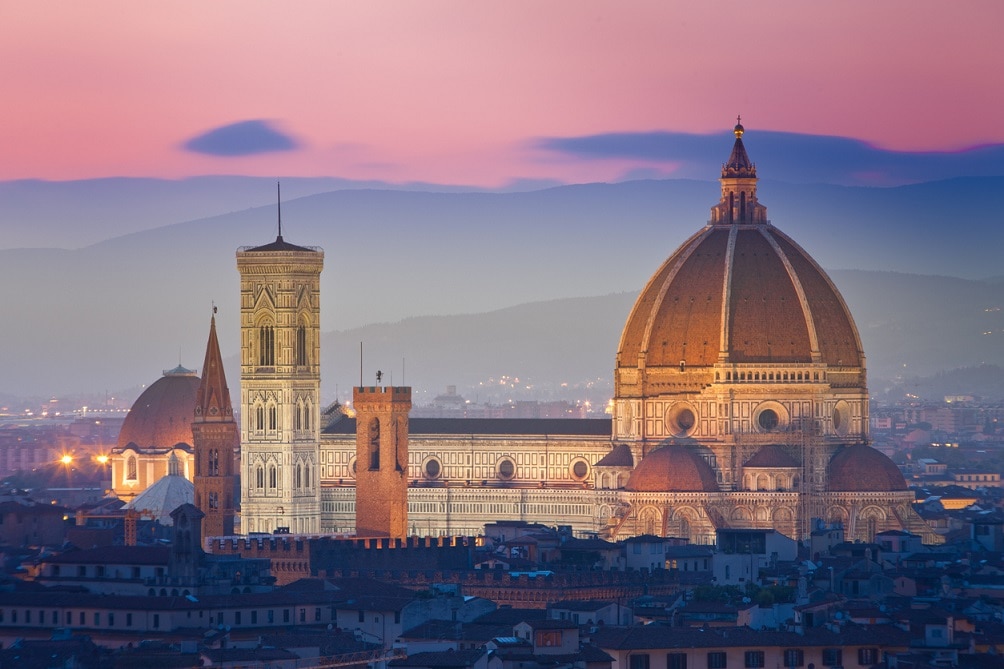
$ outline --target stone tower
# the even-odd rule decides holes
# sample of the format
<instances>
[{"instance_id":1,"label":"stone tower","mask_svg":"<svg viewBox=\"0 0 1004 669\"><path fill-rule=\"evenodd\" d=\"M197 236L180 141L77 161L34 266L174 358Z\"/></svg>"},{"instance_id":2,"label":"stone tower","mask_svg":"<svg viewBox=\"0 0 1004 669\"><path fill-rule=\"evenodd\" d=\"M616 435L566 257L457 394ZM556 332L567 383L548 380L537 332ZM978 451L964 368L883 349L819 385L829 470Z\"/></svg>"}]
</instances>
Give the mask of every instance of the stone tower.
<instances>
[{"instance_id":1,"label":"stone tower","mask_svg":"<svg viewBox=\"0 0 1004 669\"><path fill-rule=\"evenodd\" d=\"M229 536L234 534L235 500L234 448L239 444L238 428L234 416L217 337L214 315L211 319L210 331L200 385L197 392L195 414L192 422L193 448L195 456L195 505L205 516L201 526L201 539L203 543L207 536Z\"/></svg>"},{"instance_id":2,"label":"stone tower","mask_svg":"<svg viewBox=\"0 0 1004 669\"><path fill-rule=\"evenodd\" d=\"M356 414L356 534L361 537L378 537L403 538L407 536L408 440L408 417L411 407L411 387L355 387L353 396Z\"/></svg>"},{"instance_id":3,"label":"stone tower","mask_svg":"<svg viewBox=\"0 0 1004 669\"><path fill-rule=\"evenodd\" d=\"M296 246L283 240L280 221L279 234L274 242L259 247L243 247L237 251L237 265L241 278L241 409L242 487L242 531L247 532L319 533L320 527L319 442L320 339L320 278L324 255L320 248Z\"/></svg>"}]
</instances>

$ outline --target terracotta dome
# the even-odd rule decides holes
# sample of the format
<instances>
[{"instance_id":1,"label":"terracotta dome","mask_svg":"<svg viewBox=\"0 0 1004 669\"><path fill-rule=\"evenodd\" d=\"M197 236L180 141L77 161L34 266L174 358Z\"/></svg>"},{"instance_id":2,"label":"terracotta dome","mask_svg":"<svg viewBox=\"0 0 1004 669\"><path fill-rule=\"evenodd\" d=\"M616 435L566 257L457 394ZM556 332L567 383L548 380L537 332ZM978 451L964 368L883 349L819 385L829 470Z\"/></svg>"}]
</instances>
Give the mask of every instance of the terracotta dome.
<instances>
[{"instance_id":1,"label":"terracotta dome","mask_svg":"<svg viewBox=\"0 0 1004 669\"><path fill-rule=\"evenodd\" d=\"M618 368L651 370L663 367L708 367L716 364L817 363L846 368L863 367L862 346L849 310L828 276L800 246L770 223L765 206L758 201L756 169L744 148L742 125L735 126L736 140L729 161L723 165L721 202L712 207L710 222L678 248L657 270L639 296L623 330L618 353Z\"/></svg>"},{"instance_id":2,"label":"terracotta dome","mask_svg":"<svg viewBox=\"0 0 1004 669\"><path fill-rule=\"evenodd\" d=\"M697 454L687 448L678 446L663 446L646 455L638 466L631 474L625 487L626 490L634 492L715 492L719 490L715 473L709 464Z\"/></svg>"},{"instance_id":3,"label":"terracotta dome","mask_svg":"<svg viewBox=\"0 0 1004 669\"><path fill-rule=\"evenodd\" d=\"M840 492L882 492L907 490L908 486L898 467L886 455L868 446L859 444L841 448L831 459L828 468L827 488L831 491Z\"/></svg>"},{"instance_id":4,"label":"terracotta dome","mask_svg":"<svg viewBox=\"0 0 1004 669\"><path fill-rule=\"evenodd\" d=\"M172 370L165 371L163 376L147 388L133 404L122 425L118 440L118 447L124 448L130 445L141 448L169 448L181 443L191 446L193 440L191 427L200 379L194 372L180 366Z\"/></svg>"},{"instance_id":5,"label":"terracotta dome","mask_svg":"<svg viewBox=\"0 0 1004 669\"><path fill-rule=\"evenodd\" d=\"M618 354L619 366L676 367L683 361L689 366L710 366L719 362L744 363L808 363L817 360L832 366L857 367L862 365L861 347L856 328L846 304L826 274L799 245L770 225L709 225L685 242L656 272L640 295L624 328ZM730 246L730 234L736 237Z\"/></svg>"}]
</instances>

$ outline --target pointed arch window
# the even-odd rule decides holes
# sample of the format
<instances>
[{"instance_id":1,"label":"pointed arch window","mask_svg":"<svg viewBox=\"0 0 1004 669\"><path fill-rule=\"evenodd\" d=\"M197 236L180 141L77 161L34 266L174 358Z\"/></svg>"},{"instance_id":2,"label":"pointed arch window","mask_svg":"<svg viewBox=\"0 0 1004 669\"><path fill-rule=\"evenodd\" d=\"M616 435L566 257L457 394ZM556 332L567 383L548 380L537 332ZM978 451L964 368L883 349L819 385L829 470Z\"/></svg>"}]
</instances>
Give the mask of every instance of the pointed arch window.
<instances>
[{"instance_id":1,"label":"pointed arch window","mask_svg":"<svg viewBox=\"0 0 1004 669\"><path fill-rule=\"evenodd\" d=\"M255 430L259 432L263 432L265 428L265 410L263 406L259 404L255 408Z\"/></svg>"},{"instance_id":2,"label":"pointed arch window","mask_svg":"<svg viewBox=\"0 0 1004 669\"><path fill-rule=\"evenodd\" d=\"M303 429L307 430L311 430L311 423L312 405L309 401L304 405Z\"/></svg>"},{"instance_id":3,"label":"pointed arch window","mask_svg":"<svg viewBox=\"0 0 1004 669\"><path fill-rule=\"evenodd\" d=\"M277 488L277 470L275 465L269 466L269 489L273 489L273 490Z\"/></svg>"},{"instance_id":4,"label":"pointed arch window","mask_svg":"<svg viewBox=\"0 0 1004 669\"><path fill-rule=\"evenodd\" d=\"M275 330L272 325L268 324L259 327L259 366L275 366Z\"/></svg>"},{"instance_id":5,"label":"pointed arch window","mask_svg":"<svg viewBox=\"0 0 1004 669\"><path fill-rule=\"evenodd\" d=\"M297 463L296 467L294 471L294 488L298 489L302 487L302 468L300 463Z\"/></svg>"},{"instance_id":6,"label":"pointed arch window","mask_svg":"<svg viewBox=\"0 0 1004 669\"><path fill-rule=\"evenodd\" d=\"M295 364L299 366L305 366L308 364L307 339L307 330L305 325L302 324L297 327L296 336L296 344L295 351L296 359Z\"/></svg>"},{"instance_id":7,"label":"pointed arch window","mask_svg":"<svg viewBox=\"0 0 1004 669\"><path fill-rule=\"evenodd\" d=\"M265 484L264 483L264 468L259 465L256 469L255 475L256 487L259 489L263 489Z\"/></svg>"},{"instance_id":8,"label":"pointed arch window","mask_svg":"<svg viewBox=\"0 0 1004 669\"><path fill-rule=\"evenodd\" d=\"M380 470L380 423L378 418L373 418L369 425L369 436L370 470Z\"/></svg>"},{"instance_id":9,"label":"pointed arch window","mask_svg":"<svg viewBox=\"0 0 1004 669\"><path fill-rule=\"evenodd\" d=\"M210 449L208 455L208 469L207 476L220 476L219 463L219 449Z\"/></svg>"},{"instance_id":10,"label":"pointed arch window","mask_svg":"<svg viewBox=\"0 0 1004 669\"><path fill-rule=\"evenodd\" d=\"M268 431L273 432L277 430L277 407L273 404L268 406Z\"/></svg>"},{"instance_id":11,"label":"pointed arch window","mask_svg":"<svg viewBox=\"0 0 1004 669\"><path fill-rule=\"evenodd\" d=\"M309 489L311 486L311 469L309 463L305 463L304 468L304 487Z\"/></svg>"},{"instance_id":12,"label":"pointed arch window","mask_svg":"<svg viewBox=\"0 0 1004 669\"><path fill-rule=\"evenodd\" d=\"M136 456L132 455L128 457L126 465L126 480L133 481L138 480L138 468Z\"/></svg>"},{"instance_id":13,"label":"pointed arch window","mask_svg":"<svg viewBox=\"0 0 1004 669\"><path fill-rule=\"evenodd\" d=\"M294 411L294 430L298 431L302 429L303 423L302 418L303 410L303 406L302 402L298 401L296 407Z\"/></svg>"}]
</instances>

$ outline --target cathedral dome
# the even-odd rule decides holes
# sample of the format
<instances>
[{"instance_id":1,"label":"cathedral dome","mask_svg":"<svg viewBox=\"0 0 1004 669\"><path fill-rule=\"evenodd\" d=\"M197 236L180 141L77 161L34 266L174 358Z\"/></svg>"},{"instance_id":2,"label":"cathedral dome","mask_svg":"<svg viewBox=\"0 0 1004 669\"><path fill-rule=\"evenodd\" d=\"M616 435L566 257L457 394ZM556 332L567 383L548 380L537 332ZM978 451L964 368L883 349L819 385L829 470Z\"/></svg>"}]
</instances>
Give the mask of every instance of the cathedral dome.
<instances>
[{"instance_id":1,"label":"cathedral dome","mask_svg":"<svg viewBox=\"0 0 1004 669\"><path fill-rule=\"evenodd\" d=\"M831 458L828 468L827 489L835 492L883 492L907 490L906 481L897 466L886 455L868 446L860 444L842 448Z\"/></svg>"},{"instance_id":2,"label":"cathedral dome","mask_svg":"<svg viewBox=\"0 0 1004 669\"><path fill-rule=\"evenodd\" d=\"M133 447L144 448L170 448L180 443L191 446L193 440L191 427L200 380L194 371L179 367L164 372L163 376L147 388L133 404L122 425L118 440L119 448Z\"/></svg>"},{"instance_id":3,"label":"cathedral dome","mask_svg":"<svg viewBox=\"0 0 1004 669\"><path fill-rule=\"evenodd\" d=\"M619 367L644 367L711 366L717 363L805 363L820 362L839 367L862 367L861 345L850 312L828 276L801 247L773 226L709 225L689 239L658 269L639 296L623 330L618 356Z\"/></svg>"},{"instance_id":4,"label":"cathedral dome","mask_svg":"<svg viewBox=\"0 0 1004 669\"><path fill-rule=\"evenodd\" d=\"M846 304L828 276L801 247L767 221L766 207L757 201L756 170L743 145L741 127L737 125L735 145L728 162L723 165L721 201L712 208L710 222L679 247L654 274L637 299L623 330L617 357L618 370L657 370L661 368L704 368L719 364L797 364L820 363L839 368L861 368L865 366L858 332Z\"/></svg>"},{"instance_id":5,"label":"cathedral dome","mask_svg":"<svg viewBox=\"0 0 1004 669\"><path fill-rule=\"evenodd\" d=\"M715 492L719 490L715 473L707 462L694 452L684 447L670 445L659 448L646 455L639 465L631 474L625 487L626 490L634 492Z\"/></svg>"}]
</instances>

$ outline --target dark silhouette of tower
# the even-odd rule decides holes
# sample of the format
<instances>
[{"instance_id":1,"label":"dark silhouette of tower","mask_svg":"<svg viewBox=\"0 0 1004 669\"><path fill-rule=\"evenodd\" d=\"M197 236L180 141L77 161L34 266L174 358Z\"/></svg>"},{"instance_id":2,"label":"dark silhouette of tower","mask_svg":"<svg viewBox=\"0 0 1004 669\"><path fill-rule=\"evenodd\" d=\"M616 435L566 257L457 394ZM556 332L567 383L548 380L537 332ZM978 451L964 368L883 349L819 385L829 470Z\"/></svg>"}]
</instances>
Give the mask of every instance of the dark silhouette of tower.
<instances>
[{"instance_id":1,"label":"dark silhouette of tower","mask_svg":"<svg viewBox=\"0 0 1004 669\"><path fill-rule=\"evenodd\" d=\"M403 538L407 536L408 434L408 417L411 407L411 387L355 387L353 397L356 419L356 534L361 537L378 537Z\"/></svg>"},{"instance_id":2,"label":"dark silhouette of tower","mask_svg":"<svg viewBox=\"0 0 1004 669\"><path fill-rule=\"evenodd\" d=\"M211 320L209 337L192 427L195 458L195 506L205 514L201 527L201 541L208 536L228 536L234 534L234 448L239 442L238 427L235 421L218 342L214 315Z\"/></svg>"}]
</instances>

